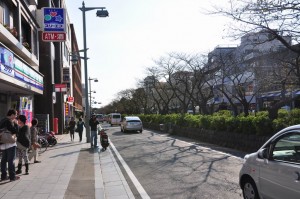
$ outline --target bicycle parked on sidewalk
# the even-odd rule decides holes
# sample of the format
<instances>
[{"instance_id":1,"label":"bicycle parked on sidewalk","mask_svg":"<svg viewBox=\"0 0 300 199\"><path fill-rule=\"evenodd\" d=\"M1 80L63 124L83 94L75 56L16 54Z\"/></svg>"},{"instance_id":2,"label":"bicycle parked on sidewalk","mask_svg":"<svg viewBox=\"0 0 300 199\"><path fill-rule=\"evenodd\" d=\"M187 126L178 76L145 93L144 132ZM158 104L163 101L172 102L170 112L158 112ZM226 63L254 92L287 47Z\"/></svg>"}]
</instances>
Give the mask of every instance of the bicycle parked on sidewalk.
<instances>
[{"instance_id":1,"label":"bicycle parked on sidewalk","mask_svg":"<svg viewBox=\"0 0 300 199\"><path fill-rule=\"evenodd\" d=\"M42 153L46 151L49 145L49 144L47 140L44 136L38 135L38 142L40 146L39 151L39 153Z\"/></svg>"}]
</instances>

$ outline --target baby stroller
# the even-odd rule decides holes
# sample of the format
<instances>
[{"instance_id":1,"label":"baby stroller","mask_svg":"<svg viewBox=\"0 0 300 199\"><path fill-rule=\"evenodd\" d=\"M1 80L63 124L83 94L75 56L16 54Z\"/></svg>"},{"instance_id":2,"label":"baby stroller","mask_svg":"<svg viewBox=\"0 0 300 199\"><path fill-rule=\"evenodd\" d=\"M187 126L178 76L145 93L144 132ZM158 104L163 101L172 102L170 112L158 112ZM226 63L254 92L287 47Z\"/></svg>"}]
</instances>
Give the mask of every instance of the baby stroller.
<instances>
[{"instance_id":1,"label":"baby stroller","mask_svg":"<svg viewBox=\"0 0 300 199\"><path fill-rule=\"evenodd\" d=\"M107 133L104 131L108 130L106 129L101 128L99 131L100 137L100 143L103 149L101 150L105 151L109 145L109 141Z\"/></svg>"}]
</instances>

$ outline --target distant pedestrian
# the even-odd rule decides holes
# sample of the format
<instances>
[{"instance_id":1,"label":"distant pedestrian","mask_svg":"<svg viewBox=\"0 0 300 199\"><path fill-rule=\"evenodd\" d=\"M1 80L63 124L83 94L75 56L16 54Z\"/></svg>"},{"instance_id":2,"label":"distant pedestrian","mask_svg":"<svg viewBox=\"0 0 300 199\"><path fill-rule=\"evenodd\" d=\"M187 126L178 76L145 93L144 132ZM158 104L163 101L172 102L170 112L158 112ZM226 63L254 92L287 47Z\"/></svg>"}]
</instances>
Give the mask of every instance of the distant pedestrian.
<instances>
[{"instance_id":1,"label":"distant pedestrian","mask_svg":"<svg viewBox=\"0 0 300 199\"><path fill-rule=\"evenodd\" d=\"M82 139L83 127L85 127L85 124L82 120L82 118L79 118L79 121L77 123L77 129L79 136L79 140L81 143Z\"/></svg>"},{"instance_id":2,"label":"distant pedestrian","mask_svg":"<svg viewBox=\"0 0 300 199\"><path fill-rule=\"evenodd\" d=\"M71 121L69 123L69 129L71 140L72 141L74 141L75 125L76 126L75 118L73 117L71 117Z\"/></svg>"},{"instance_id":3,"label":"distant pedestrian","mask_svg":"<svg viewBox=\"0 0 300 199\"><path fill-rule=\"evenodd\" d=\"M28 175L29 173L29 169L28 150L31 145L30 130L30 129L28 125L26 125L26 121L27 119L25 115L19 115L18 118L19 131L17 135L17 146L18 164L18 169L16 172L16 174L21 174L22 172L22 164L24 159L25 165L25 174Z\"/></svg>"},{"instance_id":4,"label":"distant pedestrian","mask_svg":"<svg viewBox=\"0 0 300 199\"><path fill-rule=\"evenodd\" d=\"M4 180L8 179L7 172L7 163L8 165L8 169L9 177L10 181L12 181L20 179L20 177L16 176L15 173L15 166L14 162L16 155L16 147L17 145L15 141L14 143L0 144L0 150L2 150L1 167L1 181ZM18 127L16 118L17 116L17 111L13 109L10 109L7 113L7 117L5 118L0 121L0 128L4 128L6 127L9 132L15 136L17 136L16 135L18 131Z\"/></svg>"},{"instance_id":5,"label":"distant pedestrian","mask_svg":"<svg viewBox=\"0 0 300 199\"><path fill-rule=\"evenodd\" d=\"M96 115L93 115L89 122L89 126L91 127L91 148L95 147L96 149L97 145L97 127L99 123L100 125L100 122L96 119Z\"/></svg>"},{"instance_id":6,"label":"distant pedestrian","mask_svg":"<svg viewBox=\"0 0 300 199\"><path fill-rule=\"evenodd\" d=\"M36 147L38 144L38 131L37 127L38 121L36 118L33 118L31 122L32 125L30 129L31 137L31 148L32 152L29 155L29 162L32 158L33 157L34 159L34 163L38 163L42 162L38 160L38 152Z\"/></svg>"}]
</instances>

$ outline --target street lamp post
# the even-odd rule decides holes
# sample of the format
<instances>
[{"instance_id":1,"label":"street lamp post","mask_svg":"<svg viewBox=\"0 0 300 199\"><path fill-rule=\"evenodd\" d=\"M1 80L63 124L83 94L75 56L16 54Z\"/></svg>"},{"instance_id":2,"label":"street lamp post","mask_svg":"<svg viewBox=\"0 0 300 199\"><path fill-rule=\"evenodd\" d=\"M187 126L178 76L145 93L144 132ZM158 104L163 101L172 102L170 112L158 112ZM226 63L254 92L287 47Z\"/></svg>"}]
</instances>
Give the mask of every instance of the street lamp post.
<instances>
[{"instance_id":1,"label":"street lamp post","mask_svg":"<svg viewBox=\"0 0 300 199\"><path fill-rule=\"evenodd\" d=\"M96 93L96 91L90 91L89 93L90 97L89 95L90 99L90 105L89 103L90 107L90 115L92 115L92 93ZM95 98L94 96L93 99Z\"/></svg>"},{"instance_id":2,"label":"street lamp post","mask_svg":"<svg viewBox=\"0 0 300 199\"><path fill-rule=\"evenodd\" d=\"M89 85L90 91L89 89L90 97L90 104L89 102L90 106L90 116L92 111L91 108L92 94L93 93L91 92L96 93L96 91L92 91L91 84L91 80L95 81L93 82L98 82L98 79L96 78L90 78L89 76L88 81L89 79Z\"/></svg>"},{"instance_id":3,"label":"street lamp post","mask_svg":"<svg viewBox=\"0 0 300 199\"><path fill-rule=\"evenodd\" d=\"M90 140L90 130L89 125L90 113L90 109L88 97L88 79L87 60L87 50L85 50L84 53L84 62L85 80L85 107L86 115L85 122L88 128L86 128L86 133L87 141L89 144ZM96 16L101 17L108 17L108 11L104 9L106 8L104 7L85 7L85 4L83 0L82 5L82 6L83 7L79 8L82 12L83 20L83 35L84 49L87 49L86 34L86 21L85 12L88 11L98 9L96 13Z\"/></svg>"}]
</instances>

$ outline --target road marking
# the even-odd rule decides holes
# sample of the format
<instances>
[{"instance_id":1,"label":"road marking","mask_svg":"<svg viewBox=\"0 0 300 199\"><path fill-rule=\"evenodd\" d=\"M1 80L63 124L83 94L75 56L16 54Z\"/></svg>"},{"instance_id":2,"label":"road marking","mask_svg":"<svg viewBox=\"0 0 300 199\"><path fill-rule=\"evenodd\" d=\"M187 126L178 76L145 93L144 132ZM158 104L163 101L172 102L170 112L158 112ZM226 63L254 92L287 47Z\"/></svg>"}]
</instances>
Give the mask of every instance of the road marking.
<instances>
[{"instance_id":1,"label":"road marking","mask_svg":"<svg viewBox=\"0 0 300 199\"><path fill-rule=\"evenodd\" d=\"M111 147L114 151L120 162L127 173L131 180L135 186L137 190L143 199L150 199L149 195L146 192L133 173L122 157L118 152L117 150L111 141L110 140L110 145Z\"/></svg>"}]
</instances>

